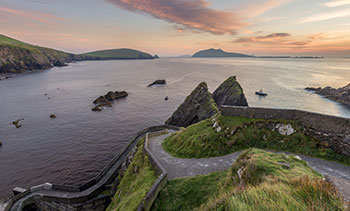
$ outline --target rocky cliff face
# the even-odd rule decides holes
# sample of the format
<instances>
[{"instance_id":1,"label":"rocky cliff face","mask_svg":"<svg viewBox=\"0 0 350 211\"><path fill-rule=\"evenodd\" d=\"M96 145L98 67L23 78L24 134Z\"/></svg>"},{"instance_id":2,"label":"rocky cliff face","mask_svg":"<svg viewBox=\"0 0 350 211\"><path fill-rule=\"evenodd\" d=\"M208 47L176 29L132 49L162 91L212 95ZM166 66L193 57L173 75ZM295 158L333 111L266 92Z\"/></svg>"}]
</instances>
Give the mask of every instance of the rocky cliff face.
<instances>
[{"instance_id":1,"label":"rocky cliff face","mask_svg":"<svg viewBox=\"0 0 350 211\"><path fill-rule=\"evenodd\" d=\"M173 114L166 122L167 125L172 125L182 127L186 127L190 125L211 117L218 112L217 107L213 99L211 94L208 90L207 84L205 82L201 82L192 92L178 108Z\"/></svg>"},{"instance_id":2,"label":"rocky cliff face","mask_svg":"<svg viewBox=\"0 0 350 211\"><path fill-rule=\"evenodd\" d=\"M54 66L65 66L65 63L71 62L75 60L80 60L82 59L78 56L51 49L39 47L32 48L25 46L4 45L0 45L0 73L19 73L23 72L27 70L44 69L50 68Z\"/></svg>"},{"instance_id":3,"label":"rocky cliff face","mask_svg":"<svg viewBox=\"0 0 350 211\"><path fill-rule=\"evenodd\" d=\"M248 106L248 104L242 89L235 76L231 76L226 80L215 90L213 94L213 98L217 105L219 106L223 105L240 106Z\"/></svg>"},{"instance_id":4,"label":"rocky cliff face","mask_svg":"<svg viewBox=\"0 0 350 211\"><path fill-rule=\"evenodd\" d=\"M313 91L318 94L328 98L335 101L345 104L350 105L350 84L347 85L347 86L340 88L336 89L331 87L319 88L309 88L311 87L306 88L306 90L311 91Z\"/></svg>"}]
</instances>

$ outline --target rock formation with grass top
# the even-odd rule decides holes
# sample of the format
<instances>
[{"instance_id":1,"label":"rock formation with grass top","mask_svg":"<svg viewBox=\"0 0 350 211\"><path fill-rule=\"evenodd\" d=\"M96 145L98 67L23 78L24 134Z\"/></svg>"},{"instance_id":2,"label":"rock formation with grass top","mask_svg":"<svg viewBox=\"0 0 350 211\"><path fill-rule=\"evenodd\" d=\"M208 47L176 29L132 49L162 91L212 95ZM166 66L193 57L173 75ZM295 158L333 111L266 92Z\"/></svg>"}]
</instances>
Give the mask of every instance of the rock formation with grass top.
<instances>
[{"instance_id":1,"label":"rock formation with grass top","mask_svg":"<svg viewBox=\"0 0 350 211\"><path fill-rule=\"evenodd\" d=\"M218 109L213 99L211 94L208 90L208 86L204 81L198 85L173 114L166 122L167 125L172 125L182 127L186 127L190 125L211 117L217 113Z\"/></svg>"},{"instance_id":2,"label":"rock formation with grass top","mask_svg":"<svg viewBox=\"0 0 350 211\"><path fill-rule=\"evenodd\" d=\"M242 88L236 79L236 76L231 76L226 80L215 90L213 94L213 98L217 105L219 106L223 105L242 106L248 106L248 104L244 94Z\"/></svg>"}]
</instances>

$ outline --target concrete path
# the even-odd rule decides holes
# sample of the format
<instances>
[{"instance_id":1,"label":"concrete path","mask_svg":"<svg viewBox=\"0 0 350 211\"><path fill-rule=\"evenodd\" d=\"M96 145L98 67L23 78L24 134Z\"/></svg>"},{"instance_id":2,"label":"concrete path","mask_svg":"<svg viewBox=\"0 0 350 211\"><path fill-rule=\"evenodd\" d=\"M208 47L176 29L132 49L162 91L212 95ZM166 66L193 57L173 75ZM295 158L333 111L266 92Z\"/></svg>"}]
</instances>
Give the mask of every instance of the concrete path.
<instances>
[{"instance_id":1,"label":"concrete path","mask_svg":"<svg viewBox=\"0 0 350 211\"><path fill-rule=\"evenodd\" d=\"M231 167L241 152L238 152L224 156L211 158L189 159L176 158L167 153L162 147L161 144L165 138L169 136L173 131L169 131L171 132L168 134L152 137L149 140L149 149L156 158L167 172L169 180L177 178L208 174L212 172L221 171L225 170Z\"/></svg>"},{"instance_id":2,"label":"concrete path","mask_svg":"<svg viewBox=\"0 0 350 211\"><path fill-rule=\"evenodd\" d=\"M169 131L169 134L152 137L149 140L149 149L168 173L169 180L185 177L208 174L212 172L221 171L225 170L231 167L241 152L236 152L225 156L208 158L192 159L188 159L176 158L167 153L162 147L161 144L165 138L175 131ZM334 162L302 155L291 153L285 153L290 154L297 155L309 164L314 169L325 176L337 187L344 197L346 201L350 202L350 166L348 166Z\"/></svg>"}]
</instances>

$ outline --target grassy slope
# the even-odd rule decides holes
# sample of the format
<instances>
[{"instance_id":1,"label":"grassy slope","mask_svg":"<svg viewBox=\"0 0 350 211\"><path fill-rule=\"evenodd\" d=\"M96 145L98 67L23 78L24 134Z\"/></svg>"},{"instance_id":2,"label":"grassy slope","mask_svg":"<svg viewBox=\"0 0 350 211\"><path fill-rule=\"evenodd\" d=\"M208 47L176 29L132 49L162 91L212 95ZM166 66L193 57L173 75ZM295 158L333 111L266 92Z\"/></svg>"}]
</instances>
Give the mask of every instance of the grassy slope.
<instances>
[{"instance_id":1,"label":"grassy slope","mask_svg":"<svg viewBox=\"0 0 350 211\"><path fill-rule=\"evenodd\" d=\"M31 45L11 38L0 34L0 45L4 46L8 46L14 48L20 48L37 53L45 53L49 55L47 56L68 56L69 54L64 52L48 48L37 46Z\"/></svg>"},{"instance_id":2,"label":"grassy slope","mask_svg":"<svg viewBox=\"0 0 350 211\"><path fill-rule=\"evenodd\" d=\"M170 181L166 187L161 191L151 210L261 210L342 210L342 203L333 187L328 183L321 180L321 175L316 172L303 161L298 160L292 156L267 152L256 149L250 149L241 155L232 168L226 171L197 177L180 179ZM237 177L237 171L243 167L242 180ZM284 163L290 164L288 168Z\"/></svg>"},{"instance_id":3,"label":"grassy slope","mask_svg":"<svg viewBox=\"0 0 350 211\"><path fill-rule=\"evenodd\" d=\"M190 158L195 158L220 156L252 147L264 149L293 152L336 161L341 162L346 164L350 164L350 158L339 154L328 148L324 148L319 145L318 141L303 134L302 128L298 126L296 122L289 122L284 120L276 121L249 119L238 117L230 117L218 115L215 117L219 124L223 128L220 132L216 132L213 128L213 122L209 119L190 126L168 137L163 143L164 149L175 157ZM286 123L290 123L297 132L289 136L284 136L275 131L264 128L260 128L256 125L263 122L268 123L279 122ZM238 128L237 132L233 136L230 132ZM257 124L250 124L255 122Z\"/></svg>"},{"instance_id":4,"label":"grassy slope","mask_svg":"<svg viewBox=\"0 0 350 211\"><path fill-rule=\"evenodd\" d=\"M95 57L99 57L105 59L140 59L138 58L146 59L150 59L154 58L149 54L141 51L130 49L114 49L112 50L106 50L98 51L82 54L82 56Z\"/></svg>"},{"instance_id":5,"label":"grassy slope","mask_svg":"<svg viewBox=\"0 0 350 211\"><path fill-rule=\"evenodd\" d=\"M112 210L129 211L136 210L138 206L156 180L157 178L155 171L154 171L150 162L148 156L143 153L144 139L138 143L137 151L132 162L127 169L126 172L122 178L119 178L120 182L118 189L112 200L112 202L106 210Z\"/></svg>"}]
</instances>

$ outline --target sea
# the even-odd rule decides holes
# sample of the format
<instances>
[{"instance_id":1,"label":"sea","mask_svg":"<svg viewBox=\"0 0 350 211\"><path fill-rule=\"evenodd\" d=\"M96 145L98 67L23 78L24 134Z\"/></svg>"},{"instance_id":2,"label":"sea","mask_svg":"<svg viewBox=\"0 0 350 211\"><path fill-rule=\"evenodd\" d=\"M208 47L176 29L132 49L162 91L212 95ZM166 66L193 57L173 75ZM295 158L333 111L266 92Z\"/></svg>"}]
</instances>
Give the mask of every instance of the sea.
<instances>
[{"instance_id":1,"label":"sea","mask_svg":"<svg viewBox=\"0 0 350 211\"><path fill-rule=\"evenodd\" d=\"M136 60L90 61L72 63L68 66L16 75L9 79L0 81L0 140L3 144L0 148L0 198L10 193L14 187L28 188L45 182L67 185L80 185L97 175L103 168L128 142L136 133L148 127L163 124L196 86L203 81L207 82L210 91L214 91L227 77L235 75L244 90L249 106L275 108L298 109L342 117L350 118L350 107L338 103L304 90L305 87L342 87L350 83L350 59L293 59L225 58L163 58L154 60ZM129 97L113 102L113 107L105 108L100 112L91 111L93 101L98 97L110 91L128 91ZM168 84L164 86L146 87L156 79L165 79ZM267 93L268 97L260 97L254 94L261 89ZM23 127L17 128L10 123L19 119L23 119L20 123ZM51 119L50 114L55 114L57 118ZM164 100L167 95L169 100Z\"/></svg>"}]
</instances>

